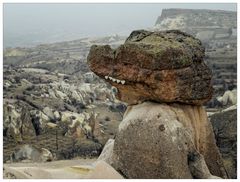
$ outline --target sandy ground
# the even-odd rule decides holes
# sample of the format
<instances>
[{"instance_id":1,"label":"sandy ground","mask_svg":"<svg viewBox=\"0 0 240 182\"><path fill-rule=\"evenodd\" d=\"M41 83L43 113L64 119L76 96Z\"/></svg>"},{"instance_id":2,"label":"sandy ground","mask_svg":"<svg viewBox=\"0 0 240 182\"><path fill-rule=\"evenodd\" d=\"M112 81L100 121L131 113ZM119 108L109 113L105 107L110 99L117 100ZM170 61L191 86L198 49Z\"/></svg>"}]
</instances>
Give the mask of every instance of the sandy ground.
<instances>
[{"instance_id":1,"label":"sandy ground","mask_svg":"<svg viewBox=\"0 0 240 182\"><path fill-rule=\"evenodd\" d=\"M30 163L26 162L10 163L5 163L4 166L7 167L37 167L35 166L40 167L45 168L43 167L52 168L59 168L72 166L79 165L90 165L97 160L97 158L89 159L84 159L74 158L76 159L68 160L61 160L49 162L39 163Z\"/></svg>"},{"instance_id":2,"label":"sandy ground","mask_svg":"<svg viewBox=\"0 0 240 182\"><path fill-rule=\"evenodd\" d=\"M92 159L82 159L64 160L42 163L12 163L4 164L3 166L4 170L4 174L3 178L18 178L43 179L78 179L85 178L89 172L93 169L92 165L96 160L96 158Z\"/></svg>"}]
</instances>

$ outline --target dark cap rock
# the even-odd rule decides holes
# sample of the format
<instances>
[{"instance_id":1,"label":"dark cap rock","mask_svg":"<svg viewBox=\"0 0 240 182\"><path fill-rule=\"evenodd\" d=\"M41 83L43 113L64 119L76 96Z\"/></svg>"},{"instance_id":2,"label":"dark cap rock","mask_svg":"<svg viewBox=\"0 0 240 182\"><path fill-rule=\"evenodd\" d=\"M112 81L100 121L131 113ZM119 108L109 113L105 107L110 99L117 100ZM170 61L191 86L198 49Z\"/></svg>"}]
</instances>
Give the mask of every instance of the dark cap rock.
<instances>
[{"instance_id":1,"label":"dark cap rock","mask_svg":"<svg viewBox=\"0 0 240 182\"><path fill-rule=\"evenodd\" d=\"M204 48L199 40L187 34L177 30L153 32L142 30L132 32L123 45L114 50L109 45L101 46L92 45L88 57L88 63L91 70L100 77L107 81L118 89L118 99L119 99L130 104L136 104L145 101L168 102L177 102L189 104L200 105L211 99L212 93L213 91L211 83L211 71L206 65L203 60L204 54Z\"/></svg>"}]
</instances>

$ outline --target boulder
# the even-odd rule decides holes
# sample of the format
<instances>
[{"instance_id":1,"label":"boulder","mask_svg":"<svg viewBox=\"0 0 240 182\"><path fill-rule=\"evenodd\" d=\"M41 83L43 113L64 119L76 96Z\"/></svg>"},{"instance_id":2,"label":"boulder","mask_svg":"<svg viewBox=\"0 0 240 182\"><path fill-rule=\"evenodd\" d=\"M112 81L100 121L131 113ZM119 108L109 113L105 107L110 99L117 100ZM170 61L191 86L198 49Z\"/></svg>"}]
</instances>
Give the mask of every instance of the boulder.
<instances>
[{"instance_id":1,"label":"boulder","mask_svg":"<svg viewBox=\"0 0 240 182\"><path fill-rule=\"evenodd\" d=\"M123 119L119 126L119 130L115 139L112 157L112 166L126 178L168 178L172 179L187 178L213 178L216 176L227 178L220 154L215 141L211 125L207 118L207 114L202 106L195 106L179 104L161 104L149 102L144 102L144 103L128 107Z\"/></svg>"},{"instance_id":2,"label":"boulder","mask_svg":"<svg viewBox=\"0 0 240 182\"><path fill-rule=\"evenodd\" d=\"M60 113L57 111L56 111L53 113L54 115L55 120L60 120L61 118Z\"/></svg>"},{"instance_id":3,"label":"boulder","mask_svg":"<svg viewBox=\"0 0 240 182\"><path fill-rule=\"evenodd\" d=\"M216 141L217 146L218 146L220 151L223 158L224 165L228 174L230 178L237 178L237 108L233 109L229 108L219 113L213 114L210 119L211 122L213 126L213 130L215 135Z\"/></svg>"},{"instance_id":4,"label":"boulder","mask_svg":"<svg viewBox=\"0 0 240 182\"><path fill-rule=\"evenodd\" d=\"M26 161L31 162L29 161L36 162L44 162L51 161L53 160L53 156L51 152L48 150L44 148L39 149L33 146L27 144L22 146L21 147L11 154L10 158L11 162L15 162Z\"/></svg>"},{"instance_id":5,"label":"boulder","mask_svg":"<svg viewBox=\"0 0 240 182\"><path fill-rule=\"evenodd\" d=\"M222 103L223 106L232 105L238 104L237 103L237 90L235 89L231 90L232 91L228 90L223 94L223 96L218 97L217 100L221 103Z\"/></svg>"},{"instance_id":6,"label":"boulder","mask_svg":"<svg viewBox=\"0 0 240 182\"><path fill-rule=\"evenodd\" d=\"M48 108L50 107L46 107L43 109L43 113L48 116L51 120L55 120L54 114L52 110L53 109Z\"/></svg>"},{"instance_id":7,"label":"boulder","mask_svg":"<svg viewBox=\"0 0 240 182\"><path fill-rule=\"evenodd\" d=\"M94 136L95 125L96 121L97 113L93 112L87 113L88 112L79 113L81 114L68 111L63 111L65 112L61 112L61 118L60 125L68 130L66 134L68 134L77 138L81 138L85 137L89 138L93 138Z\"/></svg>"},{"instance_id":8,"label":"boulder","mask_svg":"<svg viewBox=\"0 0 240 182\"><path fill-rule=\"evenodd\" d=\"M168 102L166 103L176 102L200 105L211 99L212 93L213 91L211 83L211 72L210 70L203 61L204 53L204 48L199 40L182 32L176 30L155 32L140 30L138 31L133 31L122 46L114 50L108 45L102 46L93 45L90 50L87 60L90 68L94 73L118 89L117 97L122 101L126 102L129 104L137 104L146 101Z\"/></svg>"},{"instance_id":9,"label":"boulder","mask_svg":"<svg viewBox=\"0 0 240 182\"><path fill-rule=\"evenodd\" d=\"M112 165L112 158L114 143L114 139L109 139L106 143L99 157L98 156L98 161L104 161L109 164Z\"/></svg>"}]
</instances>

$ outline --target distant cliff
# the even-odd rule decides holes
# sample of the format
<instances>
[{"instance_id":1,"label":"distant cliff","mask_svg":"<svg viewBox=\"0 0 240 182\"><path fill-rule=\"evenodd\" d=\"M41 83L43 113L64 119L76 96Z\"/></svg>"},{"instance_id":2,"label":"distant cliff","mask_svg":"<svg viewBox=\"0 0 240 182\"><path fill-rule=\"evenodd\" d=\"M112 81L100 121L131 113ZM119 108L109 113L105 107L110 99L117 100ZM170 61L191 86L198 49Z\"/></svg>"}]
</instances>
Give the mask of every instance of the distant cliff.
<instances>
[{"instance_id":1,"label":"distant cliff","mask_svg":"<svg viewBox=\"0 0 240 182\"><path fill-rule=\"evenodd\" d=\"M198 37L203 40L215 38L220 38L232 36L236 36L237 18L237 12L231 11L216 10L188 9L163 9L161 16L158 17L155 25L155 29L159 29L163 30L170 29L179 29L189 33Z\"/></svg>"},{"instance_id":2,"label":"distant cliff","mask_svg":"<svg viewBox=\"0 0 240 182\"><path fill-rule=\"evenodd\" d=\"M237 25L237 12L232 11L214 10L194 9L163 9L162 12L161 16L159 16L156 22L156 25L162 25L166 19L173 20L173 21L180 20L178 21L186 24L184 25L189 25L199 27L206 26L213 27L236 27Z\"/></svg>"}]
</instances>

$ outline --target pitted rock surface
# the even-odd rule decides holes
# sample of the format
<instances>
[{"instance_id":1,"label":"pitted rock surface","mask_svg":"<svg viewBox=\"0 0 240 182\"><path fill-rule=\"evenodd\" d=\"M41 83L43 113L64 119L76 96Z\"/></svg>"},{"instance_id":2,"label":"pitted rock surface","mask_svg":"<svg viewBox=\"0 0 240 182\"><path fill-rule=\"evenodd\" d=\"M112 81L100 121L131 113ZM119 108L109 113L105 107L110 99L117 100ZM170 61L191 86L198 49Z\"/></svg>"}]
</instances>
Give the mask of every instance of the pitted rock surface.
<instances>
[{"instance_id":1,"label":"pitted rock surface","mask_svg":"<svg viewBox=\"0 0 240 182\"><path fill-rule=\"evenodd\" d=\"M91 70L99 76L107 81L118 89L118 99L119 99L130 104L136 104L145 101L170 102L177 102L189 104L200 105L207 101L211 98L213 90L211 83L211 71L206 65L203 60L204 54L204 48L199 40L189 35L179 31L173 30L169 31L153 32L141 30L137 31L133 31L123 45L114 50L109 45L101 46L92 45L88 57L88 63Z\"/></svg>"},{"instance_id":2,"label":"pitted rock surface","mask_svg":"<svg viewBox=\"0 0 240 182\"><path fill-rule=\"evenodd\" d=\"M111 153L104 160L110 164L126 178L157 179L167 179L210 178L217 177L227 178L221 155L218 150L210 122L208 120L206 112L202 106L195 106L180 104L161 104L150 102L145 102L141 104L129 106L125 113L114 142L114 146L109 148L109 152L105 148L105 153Z\"/></svg>"}]
</instances>

